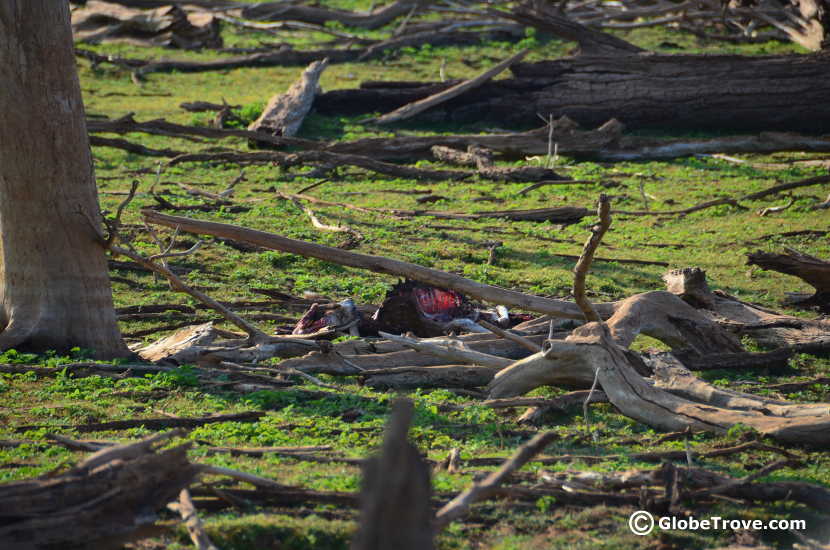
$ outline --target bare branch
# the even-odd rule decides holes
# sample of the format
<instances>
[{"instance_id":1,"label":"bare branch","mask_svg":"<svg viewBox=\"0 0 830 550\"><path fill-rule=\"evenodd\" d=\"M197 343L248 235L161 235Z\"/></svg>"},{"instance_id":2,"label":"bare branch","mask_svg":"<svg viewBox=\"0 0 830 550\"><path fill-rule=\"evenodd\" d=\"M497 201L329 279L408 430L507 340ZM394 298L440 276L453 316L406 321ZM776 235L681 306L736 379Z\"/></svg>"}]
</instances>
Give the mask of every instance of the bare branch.
<instances>
[{"instance_id":1,"label":"bare branch","mask_svg":"<svg viewBox=\"0 0 830 550\"><path fill-rule=\"evenodd\" d=\"M592 228L592 234L586 242L574 270L573 296L577 304L582 311L587 322L599 322L601 319L585 294L586 289L585 284L586 277L591 265L595 253L605 233L611 225L610 202L605 194L601 194L598 203L598 209L599 223Z\"/></svg>"}]
</instances>

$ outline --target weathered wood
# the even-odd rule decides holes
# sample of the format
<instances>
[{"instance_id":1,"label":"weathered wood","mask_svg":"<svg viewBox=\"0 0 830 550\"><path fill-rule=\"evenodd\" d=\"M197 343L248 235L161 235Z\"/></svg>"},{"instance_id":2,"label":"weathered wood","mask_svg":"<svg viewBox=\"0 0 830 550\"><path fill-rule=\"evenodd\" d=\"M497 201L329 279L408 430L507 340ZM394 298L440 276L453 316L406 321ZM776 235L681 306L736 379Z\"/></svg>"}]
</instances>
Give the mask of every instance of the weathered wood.
<instances>
[{"instance_id":1,"label":"weathered wood","mask_svg":"<svg viewBox=\"0 0 830 550\"><path fill-rule=\"evenodd\" d=\"M445 272L383 257L365 255L307 242L287 238L272 234L231 225L163 214L149 209L143 209L142 217L149 223L175 228L188 233L207 234L255 244L264 247L316 258L335 263L405 277L441 288L456 290L472 298L564 318L581 319L583 314L574 303L555 299L543 298L479 283ZM596 304L597 312L604 317L609 317L613 310L613 304Z\"/></svg>"},{"instance_id":2,"label":"weathered wood","mask_svg":"<svg viewBox=\"0 0 830 550\"><path fill-rule=\"evenodd\" d=\"M357 349L336 348L330 351L319 351L311 352L304 356L286 360L280 363L281 366L293 368L309 373L321 373L337 375L354 375L366 370L401 367L428 366L438 366L446 364L445 360L435 355L409 350L402 344L391 347L389 340L376 343L370 343ZM461 335L458 340L471 350L514 360L527 356L529 352L522 346L505 340L491 338L483 334ZM541 343L541 336L531 336L530 342ZM421 339L427 342L446 339Z\"/></svg>"},{"instance_id":3,"label":"weathered wood","mask_svg":"<svg viewBox=\"0 0 830 550\"><path fill-rule=\"evenodd\" d=\"M747 255L747 265L758 265L763 269L775 271L797 277L815 288L815 294L811 297L807 298L804 303L815 305L830 305L830 262L826 261L787 247L786 254L779 254L757 251Z\"/></svg>"},{"instance_id":4,"label":"weathered wood","mask_svg":"<svg viewBox=\"0 0 830 550\"><path fill-rule=\"evenodd\" d=\"M464 81L438 93L403 106L391 112L378 117L371 121L380 124L386 124L408 119L424 111L461 95L479 86L493 78L526 56L529 50L525 49L505 60L474 78Z\"/></svg>"},{"instance_id":5,"label":"weathered wood","mask_svg":"<svg viewBox=\"0 0 830 550\"><path fill-rule=\"evenodd\" d=\"M414 210L362 207L350 204L327 201L306 195L284 193L284 197L301 199L317 204L372 213L383 213L399 217L416 217L427 216L439 219L456 219L467 220L495 218L505 218L512 221L547 221L552 223L569 224L578 222L590 212L582 207L565 206L535 209L519 210L488 211L467 213L424 210Z\"/></svg>"},{"instance_id":6,"label":"weathered wood","mask_svg":"<svg viewBox=\"0 0 830 550\"><path fill-rule=\"evenodd\" d=\"M393 548L403 550L430 550L435 547L433 542L430 469L424 461L418 450L407 438L414 411L413 402L408 399L397 399L392 404L392 411L386 430L380 456L369 459L364 466L361 493L361 515L358 530L350 547L354 550L385 550Z\"/></svg>"},{"instance_id":7,"label":"weathered wood","mask_svg":"<svg viewBox=\"0 0 830 550\"><path fill-rule=\"evenodd\" d=\"M149 10L130 8L117 3L94 0L88 0L83 7L73 10L72 15L72 26L75 39L88 43L119 42L148 46L160 46L187 49L212 48L221 48L222 42L218 21L209 12L187 13L178 6L168 4Z\"/></svg>"},{"instance_id":8,"label":"weathered wood","mask_svg":"<svg viewBox=\"0 0 830 550\"><path fill-rule=\"evenodd\" d=\"M445 105L443 117L453 122L492 121L500 124L523 125L535 123L539 113L557 118L566 115L583 125L595 126L616 117L629 128L649 127L679 129L779 130L824 132L830 121L830 107L821 102L830 85L830 55L823 52L809 55L748 56L726 55L666 55L646 53L586 55L532 63L516 63L511 68L514 78L490 82ZM426 97L435 83L422 83L421 91L408 90L406 100L402 101L400 89L385 93L379 89L342 92L337 95L337 103L366 111L381 103L388 108ZM359 101L346 99L360 95L373 95L373 101L361 108ZM336 99L323 96L321 102Z\"/></svg>"},{"instance_id":9,"label":"weathered wood","mask_svg":"<svg viewBox=\"0 0 830 550\"><path fill-rule=\"evenodd\" d=\"M285 92L272 97L260 116L248 126L248 130L257 132L266 133L276 136L286 136L290 137L296 135L305 117L310 110L318 90L320 77L328 64L328 59L312 62L304 71L299 79Z\"/></svg>"},{"instance_id":10,"label":"weathered wood","mask_svg":"<svg viewBox=\"0 0 830 550\"><path fill-rule=\"evenodd\" d=\"M403 16L418 8L429 4L424 0L397 0L386 5L376 8L369 12L356 12L281 2L265 2L243 7L240 11L241 18L247 19L273 21L280 20L291 20L323 25L330 21L336 21L348 27L359 27L369 29L379 28L399 17Z\"/></svg>"},{"instance_id":11,"label":"weathered wood","mask_svg":"<svg viewBox=\"0 0 830 550\"><path fill-rule=\"evenodd\" d=\"M603 55L614 56L634 55L645 51L644 50L610 34L590 29L570 19L561 16L553 6L536 1L532 2L520 3L510 12L490 10L491 14L512 19L518 22L578 43L581 55L599 56Z\"/></svg>"},{"instance_id":12,"label":"weathered wood","mask_svg":"<svg viewBox=\"0 0 830 550\"><path fill-rule=\"evenodd\" d=\"M0 3L0 121L0 231L3 243L0 247L0 350L25 347L35 351L57 350L63 352L77 346L92 350L98 358L110 358L130 355L120 336L114 310L105 252L96 240L95 226L101 218L84 116L84 108L73 54L68 3L45 0L31 0L26 2Z\"/></svg>"},{"instance_id":13,"label":"weathered wood","mask_svg":"<svg viewBox=\"0 0 830 550\"><path fill-rule=\"evenodd\" d=\"M158 452L155 446L179 432L169 432L129 445L108 447L92 455L75 467L64 473L0 485L0 547L17 550L102 548L119 547L152 526L160 510L194 479L199 470L186 459L187 444Z\"/></svg>"}]
</instances>

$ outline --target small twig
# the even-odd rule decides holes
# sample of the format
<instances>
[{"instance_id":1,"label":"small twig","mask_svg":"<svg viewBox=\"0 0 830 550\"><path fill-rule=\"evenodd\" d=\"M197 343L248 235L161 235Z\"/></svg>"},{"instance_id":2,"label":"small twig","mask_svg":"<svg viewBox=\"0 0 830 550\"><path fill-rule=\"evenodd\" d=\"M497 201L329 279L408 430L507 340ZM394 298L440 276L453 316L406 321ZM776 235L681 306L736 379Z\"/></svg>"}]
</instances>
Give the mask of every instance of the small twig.
<instances>
[{"instance_id":1,"label":"small twig","mask_svg":"<svg viewBox=\"0 0 830 550\"><path fill-rule=\"evenodd\" d=\"M309 185L301 189L295 194L300 195L301 195L321 185L330 181L331 181L330 178L324 178L319 181Z\"/></svg>"},{"instance_id":2,"label":"small twig","mask_svg":"<svg viewBox=\"0 0 830 550\"><path fill-rule=\"evenodd\" d=\"M599 369L595 369L595 374L592 385L588 394L583 404L583 419L585 424L586 430L590 431L590 420L588 414L588 406L591 401L597 386L598 382Z\"/></svg>"},{"instance_id":3,"label":"small twig","mask_svg":"<svg viewBox=\"0 0 830 550\"><path fill-rule=\"evenodd\" d=\"M159 259L164 259L172 257L181 257L189 255L195 252L204 244L203 241L198 241L189 249L185 251L177 252L167 252L154 255L149 257L148 260L153 261Z\"/></svg>"},{"instance_id":4,"label":"small twig","mask_svg":"<svg viewBox=\"0 0 830 550\"><path fill-rule=\"evenodd\" d=\"M644 185L645 181L641 178L638 184L639 191L641 195L642 201L643 201L644 211L648 212L650 210L649 205L647 193L645 191Z\"/></svg>"},{"instance_id":5,"label":"small twig","mask_svg":"<svg viewBox=\"0 0 830 550\"><path fill-rule=\"evenodd\" d=\"M284 199L290 200L293 204L309 217L311 222L314 227L325 231L338 232L351 234L356 240L361 241L365 239L364 235L358 231L348 226L336 226L325 224L318 218L313 210L301 203L299 199L295 196L287 195L280 192L279 196Z\"/></svg>"},{"instance_id":6,"label":"small twig","mask_svg":"<svg viewBox=\"0 0 830 550\"><path fill-rule=\"evenodd\" d=\"M605 233L611 225L610 203L606 194L601 194L598 203L598 209L599 223L592 228L592 233L586 242L574 270L573 294L575 301L583 313L587 322L598 322L602 320L586 296L586 277L591 265L595 253Z\"/></svg>"}]
</instances>

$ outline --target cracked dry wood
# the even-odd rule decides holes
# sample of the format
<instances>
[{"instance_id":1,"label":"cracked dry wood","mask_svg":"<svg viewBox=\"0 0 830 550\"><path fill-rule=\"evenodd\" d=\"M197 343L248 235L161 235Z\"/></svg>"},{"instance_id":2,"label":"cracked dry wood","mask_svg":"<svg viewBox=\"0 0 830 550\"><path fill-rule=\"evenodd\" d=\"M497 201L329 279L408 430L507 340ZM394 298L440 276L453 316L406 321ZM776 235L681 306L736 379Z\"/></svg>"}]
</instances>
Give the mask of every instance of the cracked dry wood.
<instances>
[{"instance_id":1,"label":"cracked dry wood","mask_svg":"<svg viewBox=\"0 0 830 550\"><path fill-rule=\"evenodd\" d=\"M250 124L247 130L278 136L293 137L298 132L303 121L310 110L318 90L320 77L328 65L328 59L312 62L304 71L299 80L292 84L286 92L273 96L259 118Z\"/></svg>"}]
</instances>

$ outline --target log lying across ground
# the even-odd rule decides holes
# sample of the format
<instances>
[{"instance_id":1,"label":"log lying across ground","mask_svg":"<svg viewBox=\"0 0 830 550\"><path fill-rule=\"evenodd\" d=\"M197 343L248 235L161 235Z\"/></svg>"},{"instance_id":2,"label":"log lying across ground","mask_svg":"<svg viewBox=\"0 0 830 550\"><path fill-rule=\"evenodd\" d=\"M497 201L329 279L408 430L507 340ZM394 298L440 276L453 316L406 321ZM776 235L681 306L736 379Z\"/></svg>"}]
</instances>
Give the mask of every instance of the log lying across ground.
<instances>
[{"instance_id":1,"label":"log lying across ground","mask_svg":"<svg viewBox=\"0 0 830 550\"><path fill-rule=\"evenodd\" d=\"M553 141L559 154L606 161L621 161L667 159L704 154L769 153L791 151L830 152L830 137L814 136L782 132L763 132L756 135L741 135L711 138L665 139L623 135L624 126L614 118L593 130L584 130L567 116L554 120L552 129L547 126L530 131L483 134L450 134L430 136L408 136L381 138L366 138L349 141L321 141L251 132L246 130L209 128L174 124L161 119L139 122L128 115L114 120L89 119L87 123L93 145L119 147L138 154L172 157L183 155L181 151L151 149L135 143L103 137L95 134L106 133L126 134L132 132L174 136L186 139L196 136L220 139L231 137L244 138L272 147L289 147L307 151L314 151L370 157L376 161L398 161L430 159L435 156L433 147L448 147L457 149L482 148L492 150L501 158L520 159L530 155L546 155ZM271 157L248 153L203 155L196 154L179 160L228 160L238 162L267 162ZM558 179L543 168L529 167L510 168L521 181L535 181L539 179ZM516 179L496 172L505 168L486 167L485 173L478 169L479 175L491 179ZM347 94L361 94L361 90L347 90ZM374 100L364 97L359 103Z\"/></svg>"},{"instance_id":2,"label":"log lying across ground","mask_svg":"<svg viewBox=\"0 0 830 550\"><path fill-rule=\"evenodd\" d=\"M157 435L133 444L104 448L65 473L0 485L0 547L21 550L119 547L132 539L147 536L160 511L195 479L199 468L189 463L186 454L188 444L158 452L157 446L180 432L173 431Z\"/></svg>"},{"instance_id":3,"label":"log lying across ground","mask_svg":"<svg viewBox=\"0 0 830 550\"><path fill-rule=\"evenodd\" d=\"M824 99L830 89L830 53L824 52L806 55L750 56L726 55L664 55L644 52L613 37L588 29L544 9L524 7L509 13L496 13L580 43L583 53L574 57L511 66L512 78L487 83L429 112L434 117L460 122L487 120L501 124L520 125L534 124L539 115L558 117L566 115L583 125L596 126L616 116L629 128L649 127L697 129L825 131L830 123L830 106ZM316 105L322 112L389 111L431 95L447 85L439 83L397 83L384 89L378 83L360 90L330 92L320 97Z\"/></svg>"}]
</instances>

